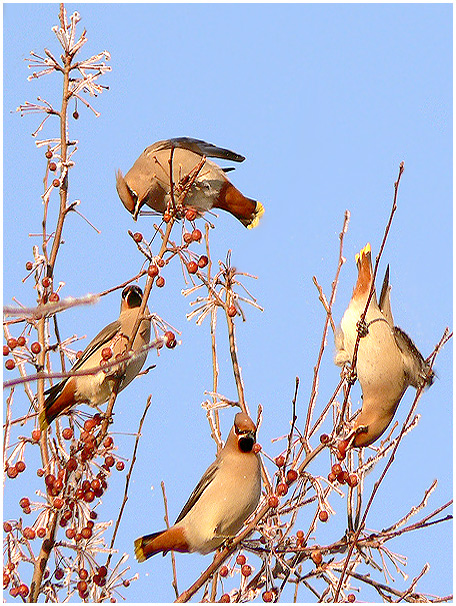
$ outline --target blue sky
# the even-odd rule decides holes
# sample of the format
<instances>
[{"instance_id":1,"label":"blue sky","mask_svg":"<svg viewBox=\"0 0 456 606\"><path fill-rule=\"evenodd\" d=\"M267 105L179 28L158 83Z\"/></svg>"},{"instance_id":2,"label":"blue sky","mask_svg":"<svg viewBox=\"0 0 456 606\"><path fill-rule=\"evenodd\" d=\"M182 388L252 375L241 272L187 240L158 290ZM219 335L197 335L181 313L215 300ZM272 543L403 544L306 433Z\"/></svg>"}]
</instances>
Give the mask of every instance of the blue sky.
<instances>
[{"instance_id":1,"label":"blue sky","mask_svg":"<svg viewBox=\"0 0 456 606\"><path fill-rule=\"evenodd\" d=\"M118 167L125 173L145 147L158 140L175 136L198 137L247 156L229 177L247 196L263 201L266 211L259 228L247 231L229 215L221 213L211 234L212 258L223 259L231 248L233 265L259 277L247 283L265 312L247 308L248 322L237 322L238 347L249 409L264 405L264 421L258 439L273 457L283 447L270 439L287 433L295 376L301 377L297 423L303 425L325 317L311 276L316 275L327 296L336 270L340 231L345 208L352 212L334 316L339 321L351 296L355 275L354 254L369 241L377 254L389 212L400 161L405 163L397 210L380 269L380 280L389 262L395 322L409 334L426 357L452 321L452 12L451 4L69 4L67 12L80 11L89 39L80 57L109 50L112 70L101 82L110 88L92 102L102 116L98 118L79 104L80 120L69 119L70 136L80 141L70 179L70 198L83 201L79 208L101 231L100 236L75 214L68 219L55 276L66 284L61 294L76 296L103 290L136 275L142 261L126 233L129 228L151 236L153 220L144 216L135 225L116 195L114 173ZM164 527L160 481L165 480L171 518L175 518L206 466L214 459L214 447L200 403L212 384L208 323L199 328L185 319L190 302L179 294L184 285L179 268L171 264L166 273L167 287L153 291L149 307L182 331L180 347L148 359L158 367L125 390L117 400L115 424L120 455L130 457L136 429L148 394L153 393L117 547L131 553L135 537ZM33 306L35 298L30 281L21 283L36 238L27 235L41 230L41 195L45 160L30 134L39 124L38 116L19 117L14 108L39 96L59 104L60 80L54 75L29 82L26 59L30 50L60 52L50 26L57 24L58 4L4 4L4 302L10 304L12 297ZM436 359L437 381L419 402L420 424L403 442L368 518L367 528L384 529L418 503L435 477L440 482L429 503L429 512L452 496L452 343ZM389 547L408 556L409 583L427 561L432 571L420 581L419 590L446 596L452 591L452 530L448 523L406 536ZM141 578L123 593L129 602L173 600L170 559L157 556L143 565L128 561ZM119 296L116 292L95 306L61 313L61 335L87 335L88 339L118 314ZM337 384L340 372L332 362L334 347L330 339L323 362L317 410L321 410ZM179 588L184 590L211 561L211 556L183 555L177 557ZM236 398L223 322L218 329L221 376L220 393ZM123 495L123 476L116 473L99 511L114 517ZM320 543L338 537L343 526L344 504L333 499L339 514L315 536ZM24 490L19 481L6 491L5 516ZM414 394L409 389L395 417L403 422ZM224 436L232 425L233 411L221 411ZM312 471L326 475L330 464L326 454ZM15 401L21 414L26 413L27 402L18 395ZM57 126L48 121L44 135L55 135ZM378 478L382 465L368 477L368 486ZM352 392L354 408L360 400L358 385ZM408 586L395 573L397 589ZM312 599L302 591L300 600ZM363 599L376 599L368 591Z\"/></svg>"}]
</instances>

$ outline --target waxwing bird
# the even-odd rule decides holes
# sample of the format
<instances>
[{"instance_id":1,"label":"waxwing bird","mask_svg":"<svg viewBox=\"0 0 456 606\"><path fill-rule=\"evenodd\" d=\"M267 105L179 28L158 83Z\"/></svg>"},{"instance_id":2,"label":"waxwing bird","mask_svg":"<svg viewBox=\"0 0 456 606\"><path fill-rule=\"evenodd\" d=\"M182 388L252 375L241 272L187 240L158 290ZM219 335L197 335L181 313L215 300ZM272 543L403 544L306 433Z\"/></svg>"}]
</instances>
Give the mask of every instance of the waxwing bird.
<instances>
[{"instance_id":1,"label":"waxwing bird","mask_svg":"<svg viewBox=\"0 0 456 606\"><path fill-rule=\"evenodd\" d=\"M136 559L141 563L153 555L160 552L164 555L170 550L182 552L198 552L206 554L216 549L228 538L236 535L245 521L255 510L259 502L261 490L261 469L259 456L253 450L256 438L256 426L247 414L240 412L235 416L234 424L224 447L218 454L216 459L209 467L192 493L173 526L167 530L140 537L134 541Z\"/></svg>"},{"instance_id":2,"label":"waxwing bird","mask_svg":"<svg viewBox=\"0 0 456 606\"><path fill-rule=\"evenodd\" d=\"M126 353L128 342L133 330L143 298L142 290L137 285L129 285L122 291L121 308L119 318L105 327L89 344L76 364L72 367L72 371L80 371L94 369L104 366L102 360L109 354L109 361L113 361L115 357ZM93 406L97 406L107 401L111 395L113 384L117 377L118 368L114 367L94 374L66 378L46 391L44 408L39 417L40 425L43 430L59 415L68 411L78 403L87 403ZM119 391L124 389L139 373L145 362L147 355L147 350L125 362L124 373L120 384ZM148 344L150 339L151 325L150 319L143 319L132 346L132 352L139 352L143 346ZM149 315L149 311L146 306L144 315Z\"/></svg>"},{"instance_id":3,"label":"waxwing bird","mask_svg":"<svg viewBox=\"0 0 456 606\"><path fill-rule=\"evenodd\" d=\"M390 300L389 268L387 266L379 303L374 290L365 319L367 334L360 338L356 366L356 374L361 386L363 403L361 411L356 419L354 428L355 432L354 446L358 447L370 445L383 434L391 422L400 401L408 386L417 388L432 385L434 374L410 338L399 328L394 326ZM359 274L349 305L343 316L340 327L335 336L336 350L335 363L340 366L352 362L360 317L365 308L373 280L370 243L355 256Z\"/></svg>"},{"instance_id":4,"label":"waxwing bird","mask_svg":"<svg viewBox=\"0 0 456 606\"><path fill-rule=\"evenodd\" d=\"M193 208L200 214L213 208L218 208L229 212L250 229L256 226L265 210L261 203L246 197L228 180L223 169L205 157L213 157L241 163L246 158L236 153L213 145L204 141L185 137L180 137L157 142L145 149L124 177L119 169L116 173L116 185L118 194L123 204L136 220L141 208L144 204L163 215L171 201L170 161L172 164L173 197L176 204L180 198L184 205Z\"/></svg>"}]
</instances>

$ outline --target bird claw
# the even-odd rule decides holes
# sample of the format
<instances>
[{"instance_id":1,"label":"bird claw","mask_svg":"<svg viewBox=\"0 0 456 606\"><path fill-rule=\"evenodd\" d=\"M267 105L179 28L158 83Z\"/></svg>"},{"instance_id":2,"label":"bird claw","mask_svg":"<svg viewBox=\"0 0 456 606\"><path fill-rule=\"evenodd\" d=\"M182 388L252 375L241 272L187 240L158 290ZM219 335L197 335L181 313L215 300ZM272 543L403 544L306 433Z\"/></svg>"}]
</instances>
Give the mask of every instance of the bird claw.
<instances>
[{"instance_id":1,"label":"bird claw","mask_svg":"<svg viewBox=\"0 0 456 606\"><path fill-rule=\"evenodd\" d=\"M352 386L353 385L354 385L357 379L357 375L356 368L347 367L345 374L345 378L348 384Z\"/></svg>"},{"instance_id":2,"label":"bird claw","mask_svg":"<svg viewBox=\"0 0 456 606\"><path fill-rule=\"evenodd\" d=\"M369 332L367 323L363 320L359 320L356 325L360 338L363 338L367 336Z\"/></svg>"}]
</instances>

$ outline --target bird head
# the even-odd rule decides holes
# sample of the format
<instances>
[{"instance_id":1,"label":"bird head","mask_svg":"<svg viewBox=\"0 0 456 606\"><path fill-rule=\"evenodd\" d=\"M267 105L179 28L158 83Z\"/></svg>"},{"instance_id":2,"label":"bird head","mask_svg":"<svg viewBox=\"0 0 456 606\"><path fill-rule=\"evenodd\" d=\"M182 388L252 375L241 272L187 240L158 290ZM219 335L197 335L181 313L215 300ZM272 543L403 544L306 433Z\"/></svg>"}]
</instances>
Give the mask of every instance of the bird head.
<instances>
[{"instance_id":1,"label":"bird head","mask_svg":"<svg viewBox=\"0 0 456 606\"><path fill-rule=\"evenodd\" d=\"M128 285L122 292L122 309L131 309L136 307L140 307L143 299L143 293L141 289L136 285Z\"/></svg>"},{"instance_id":2,"label":"bird head","mask_svg":"<svg viewBox=\"0 0 456 606\"><path fill-rule=\"evenodd\" d=\"M251 452L256 441L256 427L251 418L244 412L236 413L234 424L234 432L236 437L239 450L244 453L249 453Z\"/></svg>"}]
</instances>

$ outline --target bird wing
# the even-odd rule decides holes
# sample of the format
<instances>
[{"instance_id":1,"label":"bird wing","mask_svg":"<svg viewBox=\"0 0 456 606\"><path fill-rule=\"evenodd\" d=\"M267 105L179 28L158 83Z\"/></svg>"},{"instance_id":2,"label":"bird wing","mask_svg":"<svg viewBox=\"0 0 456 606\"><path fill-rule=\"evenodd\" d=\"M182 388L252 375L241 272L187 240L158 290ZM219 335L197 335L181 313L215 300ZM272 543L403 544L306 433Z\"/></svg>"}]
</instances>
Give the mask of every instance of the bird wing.
<instances>
[{"instance_id":1,"label":"bird wing","mask_svg":"<svg viewBox=\"0 0 456 606\"><path fill-rule=\"evenodd\" d=\"M424 384L431 385L434 379L434 374L432 371L429 375L429 366L424 359L422 355L409 336L402 330L398 327L394 327L393 333L397 344L402 353L406 374L412 386L418 388Z\"/></svg>"},{"instance_id":2,"label":"bird wing","mask_svg":"<svg viewBox=\"0 0 456 606\"><path fill-rule=\"evenodd\" d=\"M202 140L186 137L178 137L176 138L159 141L148 147L145 151L148 153L161 150L170 149L176 147L189 150L199 155L204 156L223 159L236 162L241 162L245 160L245 157L230 150L218 147Z\"/></svg>"},{"instance_id":3,"label":"bird wing","mask_svg":"<svg viewBox=\"0 0 456 606\"><path fill-rule=\"evenodd\" d=\"M389 283L389 264L386 269L379 301L379 306L383 315L392 328L394 324L391 308L390 296L391 286Z\"/></svg>"},{"instance_id":4,"label":"bird wing","mask_svg":"<svg viewBox=\"0 0 456 606\"><path fill-rule=\"evenodd\" d=\"M84 350L82 355L72 367L70 371L75 371L81 368L84 363L86 362L95 351L110 341L120 329L120 321L116 320L108 325L99 332ZM48 406L59 396L68 380L70 376L51 387L44 392Z\"/></svg>"},{"instance_id":5,"label":"bird wing","mask_svg":"<svg viewBox=\"0 0 456 606\"><path fill-rule=\"evenodd\" d=\"M216 473L219 467L217 459L210 465L193 491L190 496L176 520L176 524L182 520L194 506L199 499L203 493L213 480Z\"/></svg>"}]
</instances>

